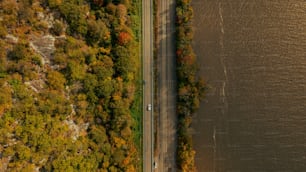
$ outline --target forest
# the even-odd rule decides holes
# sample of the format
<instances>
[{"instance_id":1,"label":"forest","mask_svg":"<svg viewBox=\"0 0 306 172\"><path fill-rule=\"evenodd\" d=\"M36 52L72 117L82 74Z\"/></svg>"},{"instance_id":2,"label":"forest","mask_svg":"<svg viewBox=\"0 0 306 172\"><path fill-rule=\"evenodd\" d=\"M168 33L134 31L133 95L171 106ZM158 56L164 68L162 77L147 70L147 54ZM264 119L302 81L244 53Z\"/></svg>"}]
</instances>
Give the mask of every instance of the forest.
<instances>
[{"instance_id":1,"label":"forest","mask_svg":"<svg viewBox=\"0 0 306 172\"><path fill-rule=\"evenodd\" d=\"M108 172L127 171L131 172L140 170L140 146L141 106L140 101L141 97L140 86L140 37L140 0L5 0L0 2L0 118L0 171L66 171L95 171Z\"/></svg>"},{"instance_id":2,"label":"forest","mask_svg":"<svg viewBox=\"0 0 306 172\"><path fill-rule=\"evenodd\" d=\"M189 172L196 171L194 158L196 153L192 146L192 137L188 130L192 122L192 115L199 109L200 101L204 98L204 94L206 89L205 84L202 78L197 77L198 67L196 61L196 56L191 45L193 37L192 21L193 15L193 10L191 4L191 0L176 0L176 51L177 63L176 61L177 69L177 78L178 82L177 91L177 110L178 120L177 133L178 137L177 156L177 163L178 169L184 172Z\"/></svg>"}]
</instances>

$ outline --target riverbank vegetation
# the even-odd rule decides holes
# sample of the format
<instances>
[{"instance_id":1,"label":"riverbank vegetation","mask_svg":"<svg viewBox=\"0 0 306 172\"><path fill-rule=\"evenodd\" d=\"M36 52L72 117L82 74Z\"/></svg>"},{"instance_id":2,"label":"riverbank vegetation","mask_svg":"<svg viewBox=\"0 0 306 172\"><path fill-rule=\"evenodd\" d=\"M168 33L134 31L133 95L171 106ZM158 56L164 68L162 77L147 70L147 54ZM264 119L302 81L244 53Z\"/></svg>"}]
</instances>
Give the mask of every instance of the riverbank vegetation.
<instances>
[{"instance_id":1,"label":"riverbank vegetation","mask_svg":"<svg viewBox=\"0 0 306 172\"><path fill-rule=\"evenodd\" d=\"M140 37L140 0L64 0L6 0L0 2L0 66L0 136L0 171L103 171L107 172L124 171L140 171L140 155L139 145L141 114L139 85L140 69L139 45Z\"/></svg>"},{"instance_id":2,"label":"riverbank vegetation","mask_svg":"<svg viewBox=\"0 0 306 172\"><path fill-rule=\"evenodd\" d=\"M192 121L192 116L196 111L199 107L201 99L204 97L205 86L203 80L196 76L198 69L196 62L196 56L193 51L191 44L192 43L193 35L192 24L193 12L192 8L190 4L192 0L176 0L176 41L177 71L178 87L177 89L178 93L177 102L178 124L177 130L178 136L177 157L177 161L178 169L187 172L195 171L195 164L194 160L195 152L192 146L192 138L188 131Z\"/></svg>"}]
</instances>

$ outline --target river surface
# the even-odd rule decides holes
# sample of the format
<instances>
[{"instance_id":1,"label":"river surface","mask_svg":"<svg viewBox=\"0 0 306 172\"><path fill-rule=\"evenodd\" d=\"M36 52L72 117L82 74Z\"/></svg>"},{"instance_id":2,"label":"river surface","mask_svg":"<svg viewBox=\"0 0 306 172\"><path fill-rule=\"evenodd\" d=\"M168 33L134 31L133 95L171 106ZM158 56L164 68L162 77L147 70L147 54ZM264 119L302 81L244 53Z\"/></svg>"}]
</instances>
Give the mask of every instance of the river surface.
<instances>
[{"instance_id":1,"label":"river surface","mask_svg":"<svg viewBox=\"0 0 306 172\"><path fill-rule=\"evenodd\" d=\"M200 70L200 75L204 77L208 84L209 88L206 99L202 103L198 113L194 117L191 131L196 152L196 165L199 172L306 172L306 0L191 0L194 11L194 29L195 33L193 46L198 58Z\"/></svg>"}]
</instances>

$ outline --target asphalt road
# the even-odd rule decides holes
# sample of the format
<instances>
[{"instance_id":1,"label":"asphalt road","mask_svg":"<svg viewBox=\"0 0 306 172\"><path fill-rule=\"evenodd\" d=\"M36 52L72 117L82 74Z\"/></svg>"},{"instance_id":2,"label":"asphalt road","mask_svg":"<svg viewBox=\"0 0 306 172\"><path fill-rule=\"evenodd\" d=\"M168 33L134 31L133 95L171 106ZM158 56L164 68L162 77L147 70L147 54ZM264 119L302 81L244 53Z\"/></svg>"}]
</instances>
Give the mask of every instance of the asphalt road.
<instances>
[{"instance_id":1,"label":"asphalt road","mask_svg":"<svg viewBox=\"0 0 306 172\"><path fill-rule=\"evenodd\" d=\"M157 149L158 154L154 158L158 165L156 171L161 172L169 172L176 171L176 129L177 120L176 115L176 75L175 68L176 60L174 52L175 52L175 0L160 0L158 6L157 20L158 20L157 50L158 54L157 62L158 74L158 90L157 94L159 108L158 112L157 127Z\"/></svg>"},{"instance_id":2,"label":"asphalt road","mask_svg":"<svg viewBox=\"0 0 306 172\"><path fill-rule=\"evenodd\" d=\"M144 90L143 95L144 95L143 100L144 105L143 114L143 172L149 172L153 171L153 151L154 145L153 136L153 114L154 110L153 99L153 4L152 0L143 0L142 3L142 43L143 47L142 52L143 58L143 78L144 82L143 89ZM150 112L148 109L148 104L152 104L152 109Z\"/></svg>"}]
</instances>

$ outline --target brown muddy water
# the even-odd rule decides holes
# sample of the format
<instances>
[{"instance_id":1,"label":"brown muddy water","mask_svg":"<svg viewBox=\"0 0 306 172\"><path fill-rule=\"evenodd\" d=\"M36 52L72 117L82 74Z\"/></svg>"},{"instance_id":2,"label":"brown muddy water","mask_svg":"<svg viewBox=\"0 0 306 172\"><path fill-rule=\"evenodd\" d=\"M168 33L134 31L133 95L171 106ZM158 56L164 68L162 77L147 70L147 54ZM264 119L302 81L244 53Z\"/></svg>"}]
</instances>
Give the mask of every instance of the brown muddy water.
<instances>
[{"instance_id":1,"label":"brown muddy water","mask_svg":"<svg viewBox=\"0 0 306 172\"><path fill-rule=\"evenodd\" d=\"M195 33L193 46L197 55L200 68L200 73L208 83L209 87L205 101L201 105L199 112L194 116L192 128L193 141L196 152L196 165L199 172L306 172L306 0L193 0L192 5L194 9L194 21Z\"/></svg>"}]
</instances>

